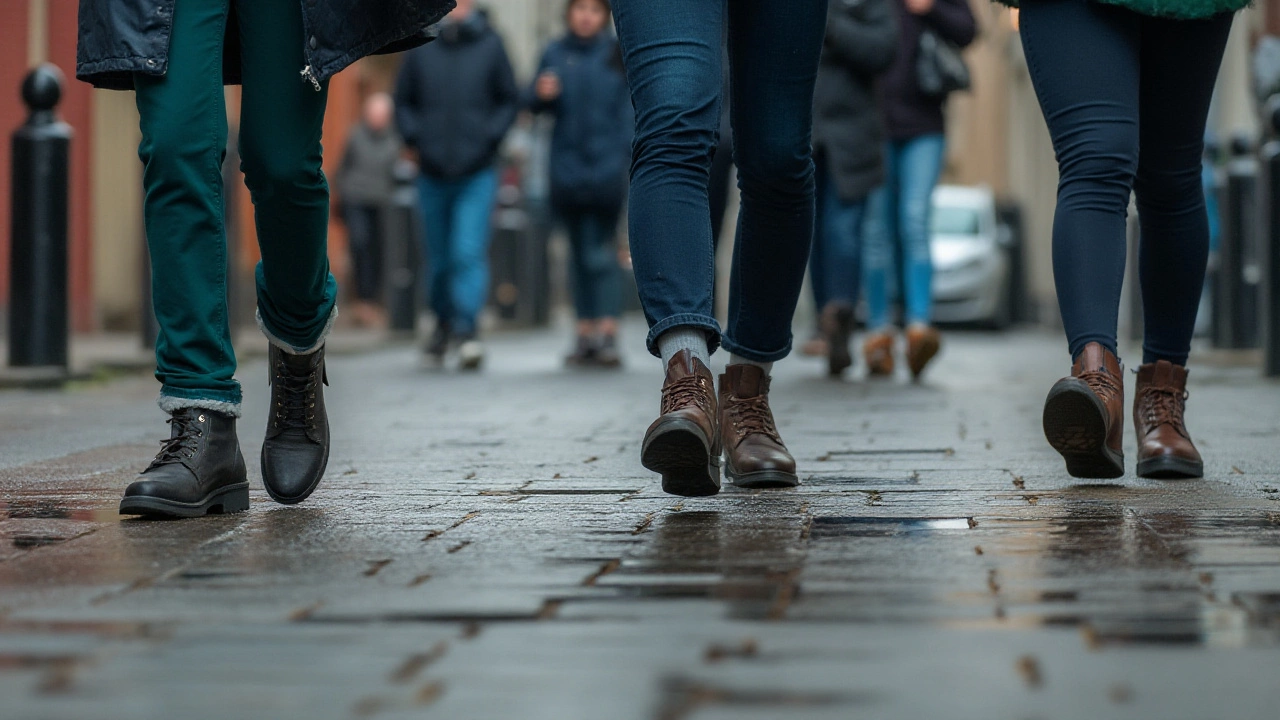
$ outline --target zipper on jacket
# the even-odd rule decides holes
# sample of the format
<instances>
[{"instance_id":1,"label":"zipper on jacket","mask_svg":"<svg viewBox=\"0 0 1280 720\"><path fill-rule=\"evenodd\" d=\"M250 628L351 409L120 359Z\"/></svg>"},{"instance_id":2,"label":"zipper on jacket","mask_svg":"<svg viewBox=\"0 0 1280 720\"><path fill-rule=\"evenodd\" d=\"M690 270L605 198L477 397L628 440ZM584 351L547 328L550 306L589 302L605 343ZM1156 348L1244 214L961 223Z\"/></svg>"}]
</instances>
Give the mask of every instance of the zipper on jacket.
<instances>
[{"instance_id":1,"label":"zipper on jacket","mask_svg":"<svg viewBox=\"0 0 1280 720\"><path fill-rule=\"evenodd\" d=\"M304 81L308 81L316 92L320 92L322 89L321 85L317 78L311 65L309 63L301 72L301 76Z\"/></svg>"}]
</instances>

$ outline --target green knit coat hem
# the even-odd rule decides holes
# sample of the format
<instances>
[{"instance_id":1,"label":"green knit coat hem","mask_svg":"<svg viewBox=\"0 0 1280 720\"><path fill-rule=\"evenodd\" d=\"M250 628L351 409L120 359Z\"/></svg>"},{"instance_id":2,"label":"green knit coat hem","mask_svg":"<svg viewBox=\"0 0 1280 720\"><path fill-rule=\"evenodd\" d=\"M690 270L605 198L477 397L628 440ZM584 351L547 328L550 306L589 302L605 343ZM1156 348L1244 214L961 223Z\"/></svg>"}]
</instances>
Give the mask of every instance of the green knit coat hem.
<instances>
[{"instance_id":1,"label":"green knit coat hem","mask_svg":"<svg viewBox=\"0 0 1280 720\"><path fill-rule=\"evenodd\" d=\"M1191 20L1209 18L1226 13L1236 12L1250 5L1252 0L1095 0L1103 3L1125 8L1144 16ZM995 0L1000 3L1015 8L1019 6L1019 0Z\"/></svg>"}]
</instances>

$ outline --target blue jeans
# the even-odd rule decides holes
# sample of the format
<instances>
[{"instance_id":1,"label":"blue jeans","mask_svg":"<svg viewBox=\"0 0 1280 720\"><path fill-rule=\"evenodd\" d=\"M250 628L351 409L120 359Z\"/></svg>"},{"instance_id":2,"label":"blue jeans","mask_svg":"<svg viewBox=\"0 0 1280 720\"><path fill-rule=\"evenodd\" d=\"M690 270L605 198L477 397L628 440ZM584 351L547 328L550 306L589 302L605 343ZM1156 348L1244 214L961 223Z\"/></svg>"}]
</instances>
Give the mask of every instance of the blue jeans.
<instances>
[{"instance_id":1,"label":"blue jeans","mask_svg":"<svg viewBox=\"0 0 1280 720\"><path fill-rule=\"evenodd\" d=\"M889 142L886 149L886 180L884 185L872 193L868 201L868 216L865 228L865 278L868 307L868 328L881 329L890 325L889 314L890 277L900 254L904 270L899 276L905 323L930 323L932 319L932 282L933 268L930 247L930 226L933 191L938 182L945 150L945 138L941 135L927 135L914 138Z\"/></svg>"},{"instance_id":2,"label":"blue jeans","mask_svg":"<svg viewBox=\"0 0 1280 720\"><path fill-rule=\"evenodd\" d=\"M810 264L810 282L813 287L816 306L820 312L830 301L852 305L856 304L860 295L862 264L862 229L867 203L866 197L851 201L841 199L836 182L829 175L823 164L819 162L817 178L817 228Z\"/></svg>"},{"instance_id":3,"label":"blue jeans","mask_svg":"<svg viewBox=\"0 0 1280 720\"><path fill-rule=\"evenodd\" d=\"M571 275L576 315L579 320L595 320L618 317L621 312L622 297L620 269L617 255L616 232L620 208L608 206L591 207L573 206L558 206L555 212L566 228L571 246Z\"/></svg>"},{"instance_id":4,"label":"blue jeans","mask_svg":"<svg viewBox=\"0 0 1280 720\"><path fill-rule=\"evenodd\" d=\"M786 357L792 347L791 321L801 288L813 234L814 188L811 137L813 90L826 22L826 0L617 0L614 10L636 114L629 217L632 255L639 292L650 328L647 347L657 356L656 338L676 325L705 329L713 349L720 345L745 358L766 363ZM724 336L712 313L714 269L708 190L712 153L718 142L722 92L722 43L726 22L732 98L730 113L742 201L731 276L728 330Z\"/></svg>"},{"instance_id":5,"label":"blue jeans","mask_svg":"<svg viewBox=\"0 0 1280 720\"><path fill-rule=\"evenodd\" d=\"M1123 8L1071 0L1035 0L1022 3L1022 36L1028 68L1052 137L1060 172L1053 236L1053 266L1059 306L1073 358L1094 341L1116 353L1117 324L1126 257L1126 222L1131 192L1135 197L1141 225L1139 263L1144 319L1143 363L1165 360L1182 366L1188 356L1203 285L1209 248L1209 227L1201 178L1204 134L1213 90L1232 22L1231 13L1203 20L1178 20L1142 16Z\"/></svg>"},{"instance_id":6,"label":"blue jeans","mask_svg":"<svg viewBox=\"0 0 1280 720\"><path fill-rule=\"evenodd\" d=\"M429 305L439 321L446 324L455 335L466 336L476 333L478 315L486 303L489 279L488 252L491 233L491 216L498 186L496 170L490 168L457 180L444 180L421 175L418 182L424 222L424 242L429 274Z\"/></svg>"}]
</instances>

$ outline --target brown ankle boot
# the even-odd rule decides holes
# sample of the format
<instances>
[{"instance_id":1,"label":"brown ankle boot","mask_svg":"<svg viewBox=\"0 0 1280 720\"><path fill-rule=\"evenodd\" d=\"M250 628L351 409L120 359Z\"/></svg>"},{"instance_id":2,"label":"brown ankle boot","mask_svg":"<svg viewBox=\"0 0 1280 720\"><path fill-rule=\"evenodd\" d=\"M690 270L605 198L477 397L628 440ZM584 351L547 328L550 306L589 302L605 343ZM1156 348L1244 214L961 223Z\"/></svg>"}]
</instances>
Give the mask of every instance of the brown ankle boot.
<instances>
[{"instance_id":1,"label":"brown ankle boot","mask_svg":"<svg viewBox=\"0 0 1280 720\"><path fill-rule=\"evenodd\" d=\"M922 324L912 324L905 332L907 344L907 360L913 381L918 381L924 370L931 360L938 354L941 344L941 336L937 329L931 326Z\"/></svg>"},{"instance_id":2,"label":"brown ankle boot","mask_svg":"<svg viewBox=\"0 0 1280 720\"><path fill-rule=\"evenodd\" d=\"M863 352L869 375L874 376L892 376L894 371L894 336L888 332L876 332L865 338L863 346Z\"/></svg>"},{"instance_id":3,"label":"brown ankle boot","mask_svg":"<svg viewBox=\"0 0 1280 720\"><path fill-rule=\"evenodd\" d=\"M1088 343L1073 365L1071 376L1058 381L1050 390L1043 410L1043 427L1048 442L1065 458L1068 474L1081 478L1116 478L1124 475L1122 440L1123 412L1123 383L1122 370L1117 357L1098 343Z\"/></svg>"},{"instance_id":4,"label":"brown ankle boot","mask_svg":"<svg viewBox=\"0 0 1280 720\"><path fill-rule=\"evenodd\" d=\"M688 350L683 350L669 361L662 391L661 415L647 430L642 447L642 465L662 475L662 487L665 492L682 496L704 496L717 494L720 488L719 450L714 379L709 369Z\"/></svg>"},{"instance_id":5,"label":"brown ankle boot","mask_svg":"<svg viewBox=\"0 0 1280 720\"><path fill-rule=\"evenodd\" d=\"M791 487L799 484L794 459L787 450L778 433L768 401L770 379L759 366L741 364L728 366L720 379L719 399L720 403L720 434L725 456L725 473L736 486L749 488L770 487Z\"/></svg>"},{"instance_id":6,"label":"brown ankle boot","mask_svg":"<svg viewBox=\"0 0 1280 720\"><path fill-rule=\"evenodd\" d=\"M1137 470L1139 477L1161 479L1198 478L1203 476L1203 462L1189 435L1184 423L1187 369L1162 360L1155 363L1141 365L1138 369L1133 412L1139 451Z\"/></svg>"}]
</instances>

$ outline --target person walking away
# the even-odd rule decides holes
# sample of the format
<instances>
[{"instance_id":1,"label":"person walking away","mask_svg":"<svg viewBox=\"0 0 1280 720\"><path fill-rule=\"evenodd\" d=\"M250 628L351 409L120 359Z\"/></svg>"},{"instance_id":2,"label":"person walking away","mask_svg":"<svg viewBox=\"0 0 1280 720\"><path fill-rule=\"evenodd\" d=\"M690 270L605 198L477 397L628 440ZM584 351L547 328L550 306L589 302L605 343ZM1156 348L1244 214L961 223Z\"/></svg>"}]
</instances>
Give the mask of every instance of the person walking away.
<instances>
[{"instance_id":1,"label":"person walking away","mask_svg":"<svg viewBox=\"0 0 1280 720\"><path fill-rule=\"evenodd\" d=\"M611 10L608 0L569 0L566 10L567 35L549 44L542 57L528 103L531 111L551 115L556 120L551 143L550 170L551 201L556 214L567 230L570 238L574 301L577 319L575 347L566 359L570 366L596 365L613 368L622 365L616 338L622 301L616 229L625 197L634 116L616 39L607 31Z\"/></svg>"},{"instance_id":2,"label":"person walking away","mask_svg":"<svg viewBox=\"0 0 1280 720\"><path fill-rule=\"evenodd\" d=\"M1021 10L1021 32L1028 68L1052 137L1060 171L1052 250L1056 291L1072 363L1071 374L1053 385L1045 402L1042 425L1050 445L1063 456L1069 475L1086 478L1113 478L1125 475L1122 449L1124 384L1117 348L1117 323L1126 256L1126 224L1131 192L1135 195L1140 227L1139 266L1144 328L1142 365L1137 369L1133 416L1138 445L1137 475L1149 478L1201 477L1204 465L1185 425L1187 362L1205 274L1209 245L1209 226L1201 180L1204 138L1211 99L1235 12L1247 4L1244 0L1117 0L1107 3L1066 0L1025 0Z\"/></svg>"},{"instance_id":3,"label":"person walking away","mask_svg":"<svg viewBox=\"0 0 1280 720\"><path fill-rule=\"evenodd\" d=\"M424 351L429 364L441 366L452 342L458 343L460 368L475 370L483 364L484 348L479 338L479 317L486 301L489 281L488 252L498 181L495 165L499 149L519 110L519 95L503 41L471 0L458 0L457 6L442 25L437 41L408 53L398 77L395 92L395 122L406 144L417 152L420 167L419 188L424 224L424 244L430 275L429 304L436 317L436 327Z\"/></svg>"},{"instance_id":4,"label":"person walking away","mask_svg":"<svg viewBox=\"0 0 1280 720\"><path fill-rule=\"evenodd\" d=\"M242 400L228 318L226 282L228 264L222 173L228 131L223 83L243 85L238 145L253 204L261 259L255 271L259 326L270 341L271 412L261 453L262 481L273 500L288 504L304 501L321 481L328 461L330 437L322 385L326 383L325 340L336 314L336 285L326 256L329 194L321 164L321 134L329 77L365 53L402 50L429 40L429 29L453 4L448 0L323 0L302 4L289 0L81 0L76 76L102 89L135 90L142 138L138 153L144 165L144 219L152 269L152 301L159 329L156 346L159 405L169 415L170 437L140 477L126 488L119 510L122 514L179 517L245 511L249 505L247 474L236 431Z\"/></svg>"},{"instance_id":5,"label":"person walking away","mask_svg":"<svg viewBox=\"0 0 1280 720\"><path fill-rule=\"evenodd\" d=\"M884 132L875 93L875 79L893 63L898 40L896 0L831 0L825 40L815 88L814 113L814 150L817 172L817 222L810 264L810 280L819 303L819 320L831 376L839 376L853 364L850 345L861 282L862 227L868 194L884 181Z\"/></svg>"},{"instance_id":6,"label":"person walking away","mask_svg":"<svg viewBox=\"0 0 1280 720\"><path fill-rule=\"evenodd\" d=\"M348 232L355 300L353 309L357 324L368 327L385 326L385 317L381 308L382 290L382 218L394 192L394 167L400 156L402 144L392 125L393 102L388 93L373 93L364 103L362 120L351 129L339 172L338 185L343 220Z\"/></svg>"},{"instance_id":7,"label":"person walking away","mask_svg":"<svg viewBox=\"0 0 1280 720\"><path fill-rule=\"evenodd\" d=\"M902 299L906 341L906 359L913 379L918 379L940 348L941 336L932 325L932 262L930 248L931 197L940 175L945 152L944 97L926 94L918 85L917 64L923 35L927 32L960 48L970 45L976 35L976 24L967 0L896 0L900 32L896 58L880 83L880 100L888 137L886 182L868 200L864 261L869 334L863 348L869 372L873 377L893 374L895 334L889 315L889 277L899 253L902 259L898 285Z\"/></svg>"},{"instance_id":8,"label":"person walking away","mask_svg":"<svg viewBox=\"0 0 1280 720\"><path fill-rule=\"evenodd\" d=\"M684 496L711 495L720 489L720 455L729 478L742 487L796 486L796 464L779 435L769 403L771 365L791 352L791 325L813 237L814 183L811 151L813 91L827 14L827 0L616 0L615 14L636 116L629 211L630 239L638 287L650 330L646 345L666 366L659 418L647 429L642 446L641 464L661 475L664 491ZM728 326L724 334L712 314L714 270L708 191L712 150L716 146L721 97L721 44L726 22L732 95L731 115L742 202L731 279ZM721 344L732 353L717 394L709 365L711 351Z\"/></svg>"}]
</instances>

